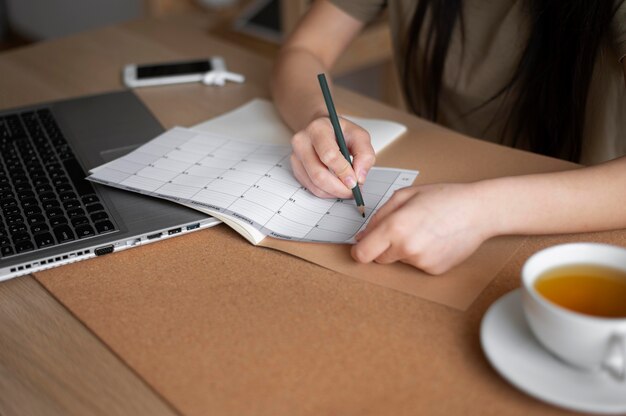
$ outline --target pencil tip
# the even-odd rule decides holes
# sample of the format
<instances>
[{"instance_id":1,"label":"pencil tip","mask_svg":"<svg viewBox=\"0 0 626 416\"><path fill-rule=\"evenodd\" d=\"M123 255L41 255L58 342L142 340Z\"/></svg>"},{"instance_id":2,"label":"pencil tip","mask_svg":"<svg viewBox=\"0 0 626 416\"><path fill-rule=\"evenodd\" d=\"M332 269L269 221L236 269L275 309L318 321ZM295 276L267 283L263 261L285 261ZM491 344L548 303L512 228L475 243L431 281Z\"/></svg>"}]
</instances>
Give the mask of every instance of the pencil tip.
<instances>
[{"instance_id":1,"label":"pencil tip","mask_svg":"<svg viewBox=\"0 0 626 416\"><path fill-rule=\"evenodd\" d=\"M365 207L363 206L357 206L358 210L361 214L364 219L365 217Z\"/></svg>"}]
</instances>

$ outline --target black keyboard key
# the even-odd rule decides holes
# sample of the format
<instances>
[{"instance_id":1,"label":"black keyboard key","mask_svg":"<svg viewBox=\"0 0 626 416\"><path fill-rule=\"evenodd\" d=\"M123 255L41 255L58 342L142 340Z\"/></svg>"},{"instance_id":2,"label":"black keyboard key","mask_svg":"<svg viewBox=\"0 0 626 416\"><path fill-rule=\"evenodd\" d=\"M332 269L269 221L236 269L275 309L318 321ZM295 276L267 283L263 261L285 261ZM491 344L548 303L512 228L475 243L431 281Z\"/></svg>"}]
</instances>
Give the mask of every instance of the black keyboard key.
<instances>
[{"instance_id":1,"label":"black keyboard key","mask_svg":"<svg viewBox=\"0 0 626 416\"><path fill-rule=\"evenodd\" d=\"M94 229L89 225L83 225L76 227L75 231L79 239L80 238L84 238L89 237L95 235Z\"/></svg>"},{"instance_id":2,"label":"black keyboard key","mask_svg":"<svg viewBox=\"0 0 626 416\"><path fill-rule=\"evenodd\" d=\"M11 215L6 217L6 221L5 219L7 225L10 226L22 223L24 222L24 220L22 216L18 214L14 214L16 215Z\"/></svg>"},{"instance_id":3,"label":"black keyboard key","mask_svg":"<svg viewBox=\"0 0 626 416\"><path fill-rule=\"evenodd\" d=\"M60 203L56 199L54 200L49 200L41 203L44 210L46 210L57 207L60 207Z\"/></svg>"},{"instance_id":4,"label":"black keyboard key","mask_svg":"<svg viewBox=\"0 0 626 416\"><path fill-rule=\"evenodd\" d=\"M12 235L23 232L27 230L27 227L25 223L19 223L9 226L9 231Z\"/></svg>"},{"instance_id":5,"label":"black keyboard key","mask_svg":"<svg viewBox=\"0 0 626 416\"><path fill-rule=\"evenodd\" d=\"M92 195L87 195L82 198L83 203L86 205L99 202L99 198L94 194L90 194Z\"/></svg>"},{"instance_id":6,"label":"black keyboard key","mask_svg":"<svg viewBox=\"0 0 626 416\"><path fill-rule=\"evenodd\" d=\"M26 178L26 173L23 168L21 164L19 165L15 165L11 166L8 170L9 174L9 176L13 177L17 177L17 176Z\"/></svg>"},{"instance_id":7,"label":"black keyboard key","mask_svg":"<svg viewBox=\"0 0 626 416\"><path fill-rule=\"evenodd\" d=\"M52 180L53 185L56 187L60 185L68 183L68 181L67 177L63 176L64 177L57 177Z\"/></svg>"},{"instance_id":8,"label":"black keyboard key","mask_svg":"<svg viewBox=\"0 0 626 416\"><path fill-rule=\"evenodd\" d=\"M39 206L30 206L24 209L24 214L28 217L36 214L40 214L41 212L41 208L40 210Z\"/></svg>"},{"instance_id":9,"label":"black keyboard key","mask_svg":"<svg viewBox=\"0 0 626 416\"><path fill-rule=\"evenodd\" d=\"M5 236L1 236L3 237L0 237L0 247L3 246L10 245L11 243L9 238Z\"/></svg>"},{"instance_id":10,"label":"black keyboard key","mask_svg":"<svg viewBox=\"0 0 626 416\"><path fill-rule=\"evenodd\" d=\"M87 217L81 216L83 217L76 217L71 219L71 222L74 227L76 227L82 225L89 224L89 220Z\"/></svg>"},{"instance_id":11,"label":"black keyboard key","mask_svg":"<svg viewBox=\"0 0 626 416\"><path fill-rule=\"evenodd\" d=\"M84 216L85 214L84 210L81 208L76 208L67 211L67 215L70 219L78 217Z\"/></svg>"},{"instance_id":12,"label":"black keyboard key","mask_svg":"<svg viewBox=\"0 0 626 416\"><path fill-rule=\"evenodd\" d=\"M39 248L47 247L55 244L54 238L53 237L51 233L47 232L41 234L35 235L34 239L37 246Z\"/></svg>"},{"instance_id":13,"label":"black keyboard key","mask_svg":"<svg viewBox=\"0 0 626 416\"><path fill-rule=\"evenodd\" d=\"M74 199L75 200L69 200L64 202L63 205L66 210L68 210L82 206L78 200Z\"/></svg>"},{"instance_id":14,"label":"black keyboard key","mask_svg":"<svg viewBox=\"0 0 626 416\"><path fill-rule=\"evenodd\" d=\"M31 191L29 190L25 190L18 193L18 199L22 200L35 197L35 194Z\"/></svg>"},{"instance_id":15,"label":"black keyboard key","mask_svg":"<svg viewBox=\"0 0 626 416\"><path fill-rule=\"evenodd\" d=\"M39 205L37 200L34 198L30 198L21 201L22 207L26 208L31 207L37 206Z\"/></svg>"},{"instance_id":16,"label":"black keyboard key","mask_svg":"<svg viewBox=\"0 0 626 416\"><path fill-rule=\"evenodd\" d=\"M56 187L57 192L61 194L61 193L68 192L73 190L72 186L68 183L63 183Z\"/></svg>"},{"instance_id":17,"label":"black keyboard key","mask_svg":"<svg viewBox=\"0 0 626 416\"><path fill-rule=\"evenodd\" d=\"M69 200L76 199L76 194L73 192L65 192L59 195L61 201L64 202Z\"/></svg>"},{"instance_id":18,"label":"black keyboard key","mask_svg":"<svg viewBox=\"0 0 626 416\"><path fill-rule=\"evenodd\" d=\"M20 209L18 206L14 205L2 209L2 211L6 217L7 216L12 215L19 214L21 210Z\"/></svg>"},{"instance_id":19,"label":"black keyboard key","mask_svg":"<svg viewBox=\"0 0 626 416\"><path fill-rule=\"evenodd\" d=\"M96 229L98 233L100 233L109 232L114 230L114 226L111 222L107 220L108 221L102 221L95 224Z\"/></svg>"},{"instance_id":20,"label":"black keyboard key","mask_svg":"<svg viewBox=\"0 0 626 416\"><path fill-rule=\"evenodd\" d=\"M16 244L15 247L17 253L21 253L31 251L34 249L34 244L30 241L23 241Z\"/></svg>"},{"instance_id":21,"label":"black keyboard key","mask_svg":"<svg viewBox=\"0 0 626 416\"><path fill-rule=\"evenodd\" d=\"M50 172L56 171L63 172L63 171L60 164L57 163L53 163L48 165L47 164L46 169L49 173Z\"/></svg>"},{"instance_id":22,"label":"black keyboard key","mask_svg":"<svg viewBox=\"0 0 626 416\"><path fill-rule=\"evenodd\" d=\"M31 177L31 178L36 177L46 177L47 175L43 169L42 170L41 166L37 160L37 164L33 161L31 164L29 164L27 169Z\"/></svg>"},{"instance_id":23,"label":"black keyboard key","mask_svg":"<svg viewBox=\"0 0 626 416\"><path fill-rule=\"evenodd\" d=\"M28 216L27 219L27 223L30 225L45 222L45 218L40 214L33 214L35 215Z\"/></svg>"},{"instance_id":24,"label":"black keyboard key","mask_svg":"<svg viewBox=\"0 0 626 416\"><path fill-rule=\"evenodd\" d=\"M0 248L0 254L4 257L14 254L14 251L12 247L10 246L4 246Z\"/></svg>"},{"instance_id":25,"label":"black keyboard key","mask_svg":"<svg viewBox=\"0 0 626 416\"><path fill-rule=\"evenodd\" d=\"M104 210L104 208L101 204L97 203L95 204L87 205L86 208L88 213L91 213Z\"/></svg>"},{"instance_id":26,"label":"black keyboard key","mask_svg":"<svg viewBox=\"0 0 626 416\"><path fill-rule=\"evenodd\" d=\"M51 226L54 227L59 226L57 225L65 224L68 222L66 217L64 216L56 216L58 217L51 218L49 221Z\"/></svg>"},{"instance_id":27,"label":"black keyboard key","mask_svg":"<svg viewBox=\"0 0 626 416\"><path fill-rule=\"evenodd\" d=\"M24 232L18 232L20 233L15 233L12 237L13 242L16 243L23 241L30 241L30 236L28 233Z\"/></svg>"},{"instance_id":28,"label":"black keyboard key","mask_svg":"<svg viewBox=\"0 0 626 416\"><path fill-rule=\"evenodd\" d=\"M51 192L46 192L41 194L40 193L39 197L42 202L44 202L57 199L56 194L55 194Z\"/></svg>"},{"instance_id":29,"label":"black keyboard key","mask_svg":"<svg viewBox=\"0 0 626 416\"><path fill-rule=\"evenodd\" d=\"M91 215L91 217L92 221L95 222L103 220L108 219L108 214L105 212L97 212Z\"/></svg>"},{"instance_id":30,"label":"black keyboard key","mask_svg":"<svg viewBox=\"0 0 626 416\"><path fill-rule=\"evenodd\" d=\"M32 187L30 183L23 183L15 185L15 191L19 193L28 191L32 191Z\"/></svg>"},{"instance_id":31,"label":"black keyboard key","mask_svg":"<svg viewBox=\"0 0 626 416\"><path fill-rule=\"evenodd\" d=\"M45 184L35 185L35 186L34 190L39 194L52 191L52 187L48 184L47 183Z\"/></svg>"},{"instance_id":32,"label":"black keyboard key","mask_svg":"<svg viewBox=\"0 0 626 416\"><path fill-rule=\"evenodd\" d=\"M63 210L62 210L59 208L58 208L51 208L47 210L46 209L46 214L50 219L65 215L63 214Z\"/></svg>"},{"instance_id":33,"label":"black keyboard key","mask_svg":"<svg viewBox=\"0 0 626 416\"><path fill-rule=\"evenodd\" d=\"M69 225L65 224L57 226L53 229L54 233L55 236L58 242L61 243L74 240L75 236L72 230Z\"/></svg>"},{"instance_id":34,"label":"black keyboard key","mask_svg":"<svg viewBox=\"0 0 626 416\"><path fill-rule=\"evenodd\" d=\"M0 208L7 208L13 206L17 206L17 200L16 200L13 198L8 198L0 200Z\"/></svg>"},{"instance_id":35,"label":"black keyboard key","mask_svg":"<svg viewBox=\"0 0 626 416\"><path fill-rule=\"evenodd\" d=\"M29 183L29 182L28 178L24 175L17 175L19 176L14 176L12 179L12 181L15 185L25 183Z\"/></svg>"},{"instance_id":36,"label":"black keyboard key","mask_svg":"<svg viewBox=\"0 0 626 416\"><path fill-rule=\"evenodd\" d=\"M49 176L53 181L57 178L66 178L66 176L64 172L62 171L51 171L53 172L49 172Z\"/></svg>"},{"instance_id":37,"label":"black keyboard key","mask_svg":"<svg viewBox=\"0 0 626 416\"><path fill-rule=\"evenodd\" d=\"M38 223L30 226L30 230L33 234L37 234L46 231L50 230L49 229L48 225L45 223Z\"/></svg>"},{"instance_id":38,"label":"black keyboard key","mask_svg":"<svg viewBox=\"0 0 626 416\"><path fill-rule=\"evenodd\" d=\"M65 168L71 180L74 185L77 192L82 195L91 194L95 192L91 184L85 179L86 175L82 168L76 159L70 159L63 162Z\"/></svg>"},{"instance_id":39,"label":"black keyboard key","mask_svg":"<svg viewBox=\"0 0 626 416\"><path fill-rule=\"evenodd\" d=\"M3 191L1 192L0 193L0 200L9 199L9 198L13 198L14 196L13 192L9 191Z\"/></svg>"},{"instance_id":40,"label":"black keyboard key","mask_svg":"<svg viewBox=\"0 0 626 416\"><path fill-rule=\"evenodd\" d=\"M43 185L49 185L50 183L47 177L34 177L32 181L33 186L37 187Z\"/></svg>"}]
</instances>

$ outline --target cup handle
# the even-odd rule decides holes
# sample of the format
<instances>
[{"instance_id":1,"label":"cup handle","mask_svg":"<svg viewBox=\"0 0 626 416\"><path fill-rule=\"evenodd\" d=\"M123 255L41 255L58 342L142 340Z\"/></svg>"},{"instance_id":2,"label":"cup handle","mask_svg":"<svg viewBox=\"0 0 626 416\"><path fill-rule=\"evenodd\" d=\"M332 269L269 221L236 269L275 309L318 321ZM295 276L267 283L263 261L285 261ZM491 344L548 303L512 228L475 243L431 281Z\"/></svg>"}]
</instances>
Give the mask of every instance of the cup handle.
<instances>
[{"instance_id":1,"label":"cup handle","mask_svg":"<svg viewBox=\"0 0 626 416\"><path fill-rule=\"evenodd\" d=\"M609 340L606 352L605 357L602 363L602 368L606 370L612 377L622 382L626 381L626 335L613 334Z\"/></svg>"}]
</instances>

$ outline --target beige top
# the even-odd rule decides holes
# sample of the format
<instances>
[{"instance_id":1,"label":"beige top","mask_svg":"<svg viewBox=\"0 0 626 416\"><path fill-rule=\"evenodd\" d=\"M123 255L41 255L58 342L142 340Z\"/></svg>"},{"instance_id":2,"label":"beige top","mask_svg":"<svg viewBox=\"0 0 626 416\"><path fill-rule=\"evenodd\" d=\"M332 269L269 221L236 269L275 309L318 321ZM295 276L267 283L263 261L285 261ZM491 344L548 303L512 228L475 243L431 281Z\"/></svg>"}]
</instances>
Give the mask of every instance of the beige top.
<instances>
[{"instance_id":1,"label":"beige top","mask_svg":"<svg viewBox=\"0 0 626 416\"><path fill-rule=\"evenodd\" d=\"M464 134L496 142L501 142L501 132L506 120L502 117L494 117L498 109L502 110L504 99L500 97L484 107L467 115L468 111L483 103L509 81L523 52L528 33L527 15L522 12L524 0L466 0L464 5L465 33L465 52L461 54L461 41L459 24L455 27L450 47L440 95L439 122ZM626 0L615 0L617 7L610 29L610 42L604 43L598 57L589 92L581 162L585 164L594 164L626 154L626 89L620 60L626 56ZM388 9L390 25L398 64L402 67L404 57L399 54L399 40L410 24L417 2L408 0L332 0L337 6L358 19L367 22L377 16L386 5Z\"/></svg>"}]
</instances>

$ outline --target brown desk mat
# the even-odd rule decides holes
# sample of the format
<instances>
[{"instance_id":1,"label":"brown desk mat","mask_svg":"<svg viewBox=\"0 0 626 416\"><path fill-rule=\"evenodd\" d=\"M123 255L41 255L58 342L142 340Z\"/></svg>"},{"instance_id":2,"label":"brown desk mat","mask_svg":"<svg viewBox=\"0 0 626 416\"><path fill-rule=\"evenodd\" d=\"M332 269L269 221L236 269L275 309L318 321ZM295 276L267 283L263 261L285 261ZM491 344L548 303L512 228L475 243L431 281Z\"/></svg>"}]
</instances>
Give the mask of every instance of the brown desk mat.
<instances>
[{"instance_id":1,"label":"brown desk mat","mask_svg":"<svg viewBox=\"0 0 626 416\"><path fill-rule=\"evenodd\" d=\"M48 290L161 395L184 415L313 415L324 414L351 415L374 414L561 414L565 413L529 398L500 378L483 357L478 340L480 320L488 306L501 295L517 287L519 271L524 260L537 249L559 242L581 240L610 242L626 246L626 233L620 232L579 236L530 238L465 313L392 290L347 277L273 250L252 246L223 224L211 229L103 257L37 273L36 277Z\"/></svg>"},{"instance_id":2,"label":"brown desk mat","mask_svg":"<svg viewBox=\"0 0 626 416\"><path fill-rule=\"evenodd\" d=\"M291 242L268 238L260 244L283 251L338 272L461 310L467 309L476 298L522 245L525 237L503 236L488 240L465 262L441 276L431 276L404 264L381 265L375 264L358 264L351 259L348 246ZM442 182L467 182L500 176L552 171L573 168L573 164L470 139L429 123L414 119L409 121L409 133L378 155L377 165L416 169L421 172L414 184L422 184Z\"/></svg>"}]
</instances>

